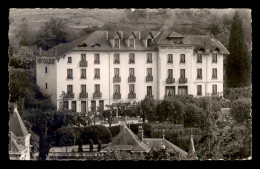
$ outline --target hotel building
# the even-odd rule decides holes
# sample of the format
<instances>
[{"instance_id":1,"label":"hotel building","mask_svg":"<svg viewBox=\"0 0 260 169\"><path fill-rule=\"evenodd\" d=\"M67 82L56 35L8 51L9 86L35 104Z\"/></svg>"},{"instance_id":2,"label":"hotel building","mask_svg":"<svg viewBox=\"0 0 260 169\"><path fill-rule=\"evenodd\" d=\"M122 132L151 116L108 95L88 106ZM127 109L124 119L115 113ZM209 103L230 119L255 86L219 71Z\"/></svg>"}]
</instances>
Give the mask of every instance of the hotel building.
<instances>
[{"instance_id":1,"label":"hotel building","mask_svg":"<svg viewBox=\"0 0 260 169\"><path fill-rule=\"evenodd\" d=\"M36 63L37 84L42 92L51 96L52 103L59 108L59 98L64 90L67 100L64 105L69 109L79 112L89 111L105 105L121 101L139 101L147 97L152 97L159 100L175 95L184 95L188 94L197 97L208 95L222 95L223 91L223 57L229 54L226 48L216 39L212 36L206 35L183 35L167 30L162 31L103 31L95 31L87 37L83 37L70 43L62 43L47 51L40 50Z\"/></svg>"}]
</instances>

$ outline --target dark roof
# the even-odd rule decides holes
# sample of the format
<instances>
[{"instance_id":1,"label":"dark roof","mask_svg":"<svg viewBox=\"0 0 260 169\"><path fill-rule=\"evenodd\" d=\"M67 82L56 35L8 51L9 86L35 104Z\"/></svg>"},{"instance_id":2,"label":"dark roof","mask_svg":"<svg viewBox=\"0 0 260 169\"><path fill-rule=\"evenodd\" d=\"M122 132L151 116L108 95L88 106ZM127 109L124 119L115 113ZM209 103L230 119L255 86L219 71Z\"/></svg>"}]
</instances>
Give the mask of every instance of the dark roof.
<instances>
[{"instance_id":1,"label":"dark roof","mask_svg":"<svg viewBox=\"0 0 260 169\"><path fill-rule=\"evenodd\" d=\"M127 51L141 51L145 50L148 51L155 50L155 48L153 47L145 47L145 46L142 41L138 39L138 32L134 32L134 33L137 38L136 40L135 38L135 48L127 47L125 41L125 38L123 38L124 40L120 40L120 48L113 48L109 41L110 40L106 40L106 32L108 31L96 31L92 34L82 42L83 44L83 42L87 44L87 47L76 47L72 50L76 51L78 50L91 51L95 50L100 51L105 50L120 51L122 50ZM95 42L101 45L98 47L91 47L91 44L95 43ZM112 37L114 38L115 37L110 34L112 34L110 31L109 34L109 38ZM131 31L125 34L127 36L131 34L132 33ZM116 31L112 31L113 33L113 35L115 35ZM126 38L127 40L128 38L128 37Z\"/></svg>"},{"instance_id":2,"label":"dark roof","mask_svg":"<svg viewBox=\"0 0 260 169\"><path fill-rule=\"evenodd\" d=\"M89 35L85 35L80 38L75 40L68 43L61 43L50 49L46 51L43 50L42 53L43 57L44 56L54 57L54 49L56 46L57 54L58 58L61 57L68 52L69 52L75 47L81 44L82 44L82 43L88 36Z\"/></svg>"},{"instance_id":3,"label":"dark roof","mask_svg":"<svg viewBox=\"0 0 260 169\"><path fill-rule=\"evenodd\" d=\"M212 38L208 35L182 35L178 33L169 30L159 31L117 31L114 30L110 31L96 31L90 34L91 35L84 36L80 38L69 43L62 43L56 46L55 47L57 51L57 58L63 57L64 55L72 50L77 51L137 51L153 51L158 50L156 45L181 45L179 44L175 44L172 40L173 37L179 37L183 43L182 45L195 46L194 52L201 48L205 49L205 53L209 54L213 50L218 49L220 53L225 54L229 54L226 48L216 39ZM132 32L136 38L135 43L135 48L127 47L126 41L130 36ZM118 32L120 39L120 48L113 48L111 44L110 39L114 39L117 33ZM146 39L150 35L154 38L153 43L154 45L150 47L145 47L142 40ZM43 51L43 56L49 56L54 57L54 48L47 51ZM142 38L139 41L139 36ZM94 47L93 44L98 44Z\"/></svg>"},{"instance_id":4,"label":"dark roof","mask_svg":"<svg viewBox=\"0 0 260 169\"><path fill-rule=\"evenodd\" d=\"M160 138L143 138L143 143L147 145L148 147L156 149L160 149L161 148L161 144L164 144L167 150L171 150L179 152L181 156L186 157L188 153L183 150L170 142L168 140Z\"/></svg>"},{"instance_id":5,"label":"dark roof","mask_svg":"<svg viewBox=\"0 0 260 169\"><path fill-rule=\"evenodd\" d=\"M115 149L120 150L128 150L132 152L147 152L151 149L148 146L141 142L137 136L125 125L126 126L121 127L120 131L119 133L111 143L111 144L106 147L100 151L102 152L106 152L106 151Z\"/></svg>"},{"instance_id":6,"label":"dark roof","mask_svg":"<svg viewBox=\"0 0 260 169\"><path fill-rule=\"evenodd\" d=\"M12 131L14 134L15 135L19 137L23 137L27 135L28 133L28 132L19 114L17 110L17 108L14 108L13 114L10 116L9 127L9 131Z\"/></svg>"}]
</instances>

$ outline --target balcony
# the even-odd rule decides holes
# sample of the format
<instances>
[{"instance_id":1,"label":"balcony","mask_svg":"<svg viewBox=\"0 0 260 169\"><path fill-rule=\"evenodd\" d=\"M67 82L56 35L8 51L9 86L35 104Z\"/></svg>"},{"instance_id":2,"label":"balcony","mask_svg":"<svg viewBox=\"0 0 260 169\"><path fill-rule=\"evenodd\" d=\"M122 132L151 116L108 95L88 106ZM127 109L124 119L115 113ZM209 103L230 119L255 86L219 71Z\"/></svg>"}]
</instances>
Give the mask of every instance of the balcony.
<instances>
[{"instance_id":1,"label":"balcony","mask_svg":"<svg viewBox=\"0 0 260 169\"><path fill-rule=\"evenodd\" d=\"M70 98L74 98L74 93L66 93L65 97L68 99Z\"/></svg>"},{"instance_id":2,"label":"balcony","mask_svg":"<svg viewBox=\"0 0 260 169\"><path fill-rule=\"evenodd\" d=\"M166 79L166 83L169 84L175 83L175 78L169 77L167 78Z\"/></svg>"},{"instance_id":3,"label":"balcony","mask_svg":"<svg viewBox=\"0 0 260 169\"><path fill-rule=\"evenodd\" d=\"M146 76L146 82L153 81L153 76Z\"/></svg>"},{"instance_id":4,"label":"balcony","mask_svg":"<svg viewBox=\"0 0 260 169\"><path fill-rule=\"evenodd\" d=\"M87 67L88 63L87 65L87 61L85 61L81 60L80 63L80 67Z\"/></svg>"},{"instance_id":5,"label":"balcony","mask_svg":"<svg viewBox=\"0 0 260 169\"><path fill-rule=\"evenodd\" d=\"M80 93L80 98L88 98L88 93Z\"/></svg>"},{"instance_id":6,"label":"balcony","mask_svg":"<svg viewBox=\"0 0 260 169\"><path fill-rule=\"evenodd\" d=\"M128 77L128 82L135 82L136 81L136 77L134 76L130 76L132 77Z\"/></svg>"},{"instance_id":7,"label":"balcony","mask_svg":"<svg viewBox=\"0 0 260 169\"><path fill-rule=\"evenodd\" d=\"M121 99L121 94L120 93L117 93L113 94L113 99Z\"/></svg>"},{"instance_id":8,"label":"balcony","mask_svg":"<svg viewBox=\"0 0 260 169\"><path fill-rule=\"evenodd\" d=\"M113 81L114 83L119 82L121 82L121 77L115 76L114 78L113 76Z\"/></svg>"},{"instance_id":9,"label":"balcony","mask_svg":"<svg viewBox=\"0 0 260 169\"><path fill-rule=\"evenodd\" d=\"M179 83L182 84L187 83L187 78L179 78Z\"/></svg>"},{"instance_id":10,"label":"balcony","mask_svg":"<svg viewBox=\"0 0 260 169\"><path fill-rule=\"evenodd\" d=\"M136 98L136 93L129 93L128 96L128 98L132 99Z\"/></svg>"},{"instance_id":11,"label":"balcony","mask_svg":"<svg viewBox=\"0 0 260 169\"><path fill-rule=\"evenodd\" d=\"M101 98L102 97L102 93L100 92L94 92L93 94L93 98L96 99Z\"/></svg>"}]
</instances>

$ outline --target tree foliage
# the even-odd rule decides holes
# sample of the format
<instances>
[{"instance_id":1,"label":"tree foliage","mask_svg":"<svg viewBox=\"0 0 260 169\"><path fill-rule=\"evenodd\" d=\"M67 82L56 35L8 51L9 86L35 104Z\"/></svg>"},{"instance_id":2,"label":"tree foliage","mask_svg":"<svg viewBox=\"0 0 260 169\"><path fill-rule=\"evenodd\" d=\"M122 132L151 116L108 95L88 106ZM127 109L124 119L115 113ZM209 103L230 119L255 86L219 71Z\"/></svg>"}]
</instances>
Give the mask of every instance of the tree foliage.
<instances>
[{"instance_id":1,"label":"tree foliage","mask_svg":"<svg viewBox=\"0 0 260 169\"><path fill-rule=\"evenodd\" d=\"M231 111L232 118L233 117L237 123L246 122L247 122L247 120L252 118L251 115L251 99L237 99L239 100L235 100L232 104Z\"/></svg>"},{"instance_id":2,"label":"tree foliage","mask_svg":"<svg viewBox=\"0 0 260 169\"><path fill-rule=\"evenodd\" d=\"M60 43L65 43L68 41L69 33L69 29L67 25L62 18L52 18L42 26L36 36L35 42L34 42L38 47L42 47L45 50L47 50L59 44Z\"/></svg>"},{"instance_id":3,"label":"tree foliage","mask_svg":"<svg viewBox=\"0 0 260 169\"><path fill-rule=\"evenodd\" d=\"M230 53L227 57L226 73L227 81L227 86L230 87L242 87L249 86L251 83L251 63L250 56L247 49L245 42L245 38L244 31L242 27L242 22L239 16L238 12L236 12L234 16L232 26L231 26L229 42L228 49Z\"/></svg>"}]
</instances>

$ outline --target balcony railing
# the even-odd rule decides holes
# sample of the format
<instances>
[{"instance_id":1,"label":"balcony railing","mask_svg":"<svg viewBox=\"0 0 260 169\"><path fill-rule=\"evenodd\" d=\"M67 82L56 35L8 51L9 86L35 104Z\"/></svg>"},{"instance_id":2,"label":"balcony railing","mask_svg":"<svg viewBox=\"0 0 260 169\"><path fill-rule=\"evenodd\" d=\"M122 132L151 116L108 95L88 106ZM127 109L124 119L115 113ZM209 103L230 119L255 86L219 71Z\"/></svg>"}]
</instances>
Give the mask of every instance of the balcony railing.
<instances>
[{"instance_id":1,"label":"balcony railing","mask_svg":"<svg viewBox=\"0 0 260 169\"><path fill-rule=\"evenodd\" d=\"M93 94L93 98L96 99L97 98L101 98L102 97L102 93L100 92L94 92Z\"/></svg>"},{"instance_id":2,"label":"balcony railing","mask_svg":"<svg viewBox=\"0 0 260 169\"><path fill-rule=\"evenodd\" d=\"M113 99L121 99L121 94L120 93L117 93L113 94Z\"/></svg>"},{"instance_id":3,"label":"balcony railing","mask_svg":"<svg viewBox=\"0 0 260 169\"><path fill-rule=\"evenodd\" d=\"M80 98L88 98L88 93L80 93Z\"/></svg>"},{"instance_id":4,"label":"balcony railing","mask_svg":"<svg viewBox=\"0 0 260 169\"><path fill-rule=\"evenodd\" d=\"M166 83L169 84L175 83L175 78L169 77L167 78L166 79Z\"/></svg>"},{"instance_id":5,"label":"balcony railing","mask_svg":"<svg viewBox=\"0 0 260 169\"><path fill-rule=\"evenodd\" d=\"M136 81L136 77L134 76L130 76L132 77L128 77L128 82L135 82Z\"/></svg>"},{"instance_id":6,"label":"balcony railing","mask_svg":"<svg viewBox=\"0 0 260 169\"><path fill-rule=\"evenodd\" d=\"M179 78L179 83L184 84L182 83L187 83L187 78Z\"/></svg>"},{"instance_id":7,"label":"balcony railing","mask_svg":"<svg viewBox=\"0 0 260 169\"><path fill-rule=\"evenodd\" d=\"M113 82L121 82L121 77L116 76L114 77L113 78Z\"/></svg>"},{"instance_id":8,"label":"balcony railing","mask_svg":"<svg viewBox=\"0 0 260 169\"><path fill-rule=\"evenodd\" d=\"M87 67L88 66L87 61L85 61L81 60L80 63L80 67Z\"/></svg>"},{"instance_id":9,"label":"balcony railing","mask_svg":"<svg viewBox=\"0 0 260 169\"><path fill-rule=\"evenodd\" d=\"M151 81L153 81L153 76L146 76L146 82Z\"/></svg>"},{"instance_id":10,"label":"balcony railing","mask_svg":"<svg viewBox=\"0 0 260 169\"><path fill-rule=\"evenodd\" d=\"M128 98L136 98L136 93L129 93L128 96Z\"/></svg>"},{"instance_id":11,"label":"balcony railing","mask_svg":"<svg viewBox=\"0 0 260 169\"><path fill-rule=\"evenodd\" d=\"M66 93L66 98L74 98L74 93Z\"/></svg>"}]
</instances>

